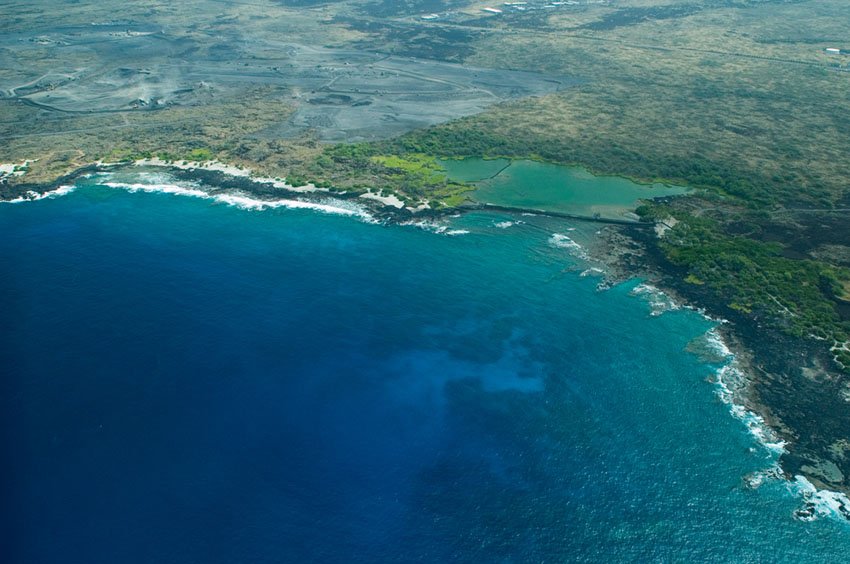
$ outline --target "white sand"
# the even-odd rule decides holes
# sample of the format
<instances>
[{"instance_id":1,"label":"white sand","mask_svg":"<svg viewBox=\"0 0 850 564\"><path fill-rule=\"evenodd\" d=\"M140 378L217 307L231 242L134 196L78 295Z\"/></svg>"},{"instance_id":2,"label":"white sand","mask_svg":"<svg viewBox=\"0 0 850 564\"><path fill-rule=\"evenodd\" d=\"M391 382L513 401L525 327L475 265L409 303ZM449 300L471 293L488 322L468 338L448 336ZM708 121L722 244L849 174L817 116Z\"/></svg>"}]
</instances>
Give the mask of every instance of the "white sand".
<instances>
[{"instance_id":1,"label":"white sand","mask_svg":"<svg viewBox=\"0 0 850 564\"><path fill-rule=\"evenodd\" d=\"M35 162L35 160L25 160L19 163L0 163L0 180L4 179L8 177L19 176L26 174L29 163Z\"/></svg>"},{"instance_id":2,"label":"white sand","mask_svg":"<svg viewBox=\"0 0 850 564\"><path fill-rule=\"evenodd\" d=\"M408 210L409 210L414 213L420 212L422 211L431 209L430 204L429 206L428 202L423 201L417 206L412 208L408 206Z\"/></svg>"},{"instance_id":3,"label":"white sand","mask_svg":"<svg viewBox=\"0 0 850 564\"><path fill-rule=\"evenodd\" d=\"M141 159L134 162L135 166L153 166L175 168L185 170L195 170L199 169L220 172L230 176L246 178L258 183L270 184L277 188L285 189L294 192L304 193L322 191L327 193L328 189L316 187L312 184L301 186L293 186L286 183L285 179L281 180L268 177L254 177L251 169L231 165L218 161L193 162L181 161L167 162L155 157L150 159Z\"/></svg>"},{"instance_id":4,"label":"white sand","mask_svg":"<svg viewBox=\"0 0 850 564\"><path fill-rule=\"evenodd\" d=\"M670 216L663 220L656 223L654 229L656 234L659 238L663 238L667 232L678 224L678 220Z\"/></svg>"},{"instance_id":5,"label":"white sand","mask_svg":"<svg viewBox=\"0 0 850 564\"><path fill-rule=\"evenodd\" d=\"M391 206L400 209L404 208L405 206L404 202L394 195L385 196L369 191L359 197L381 202L386 206Z\"/></svg>"}]
</instances>

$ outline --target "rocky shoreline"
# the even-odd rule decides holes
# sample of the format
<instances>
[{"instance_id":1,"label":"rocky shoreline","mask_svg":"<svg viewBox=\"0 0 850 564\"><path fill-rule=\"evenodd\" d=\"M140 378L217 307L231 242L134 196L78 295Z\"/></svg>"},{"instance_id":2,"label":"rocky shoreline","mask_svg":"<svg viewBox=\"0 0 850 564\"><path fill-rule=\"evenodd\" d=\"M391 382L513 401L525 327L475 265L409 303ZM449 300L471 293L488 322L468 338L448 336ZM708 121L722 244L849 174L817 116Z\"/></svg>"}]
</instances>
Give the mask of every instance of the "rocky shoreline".
<instances>
[{"instance_id":1,"label":"rocky shoreline","mask_svg":"<svg viewBox=\"0 0 850 564\"><path fill-rule=\"evenodd\" d=\"M666 259L659 246L659 239L654 231L612 226L603 237L602 247L610 247L596 255L609 265L611 275L616 282L636 275L646 278L680 304L697 309L712 318L725 320L716 329L734 356L746 379L734 398L743 408L761 417L769 428L785 445L778 462L783 475L790 481L801 475L817 488L850 495L850 443L846 438L850 423L850 392L835 370L828 348L814 339L793 337L768 326L756 317L745 315L729 307L725 300L700 286L685 282L686 272ZM844 516L850 518L850 507L844 507Z\"/></svg>"},{"instance_id":2,"label":"rocky shoreline","mask_svg":"<svg viewBox=\"0 0 850 564\"><path fill-rule=\"evenodd\" d=\"M175 180L195 184L201 190L211 196L231 194L246 194L257 201L272 204L284 197L307 203L319 203L329 198L343 202L355 202L367 210L376 221L400 223L414 219L435 219L446 215L446 211L437 211L422 207L417 208L399 207L394 198L385 198L368 192L364 194L351 191L334 191L309 187L284 187L282 182L254 178L247 173L237 174L216 168L173 166L166 163L94 163L84 166L47 183L35 183L17 182L13 184L0 182L0 201L18 201L39 199L53 193L87 175L134 170L142 170L146 167L167 171Z\"/></svg>"},{"instance_id":3,"label":"rocky shoreline","mask_svg":"<svg viewBox=\"0 0 850 564\"><path fill-rule=\"evenodd\" d=\"M761 418L767 426L785 445L778 459L781 475L790 482L801 476L816 488L850 496L850 441L845 437L850 425L850 392L839 377L831 372L832 359L823 345L813 340L792 337L762 325L758 318L749 317L729 307L723 300L697 285L686 283L684 270L667 261L659 246L658 233L644 224L601 222L597 238L588 250L590 258L604 267L605 284L610 285L639 277L653 284L680 305L694 308L712 318L726 320L716 328L745 376L732 401ZM358 192L317 191L281 188L279 184L253 179L247 174L233 175L226 171L187 167L167 167L169 174L178 180L197 184L210 195L241 193L261 201L275 202L283 196L305 202L317 202L329 198L356 203L367 209L374 220L385 223L437 220L459 212L456 208L438 210L397 206L380 198L369 198ZM111 164L96 163L85 166L46 184L0 183L0 200L37 199L71 184L84 175L115 171L135 166L127 163ZM850 520L850 508L839 501L838 510ZM589 221L593 218L571 218ZM479 209L472 206L463 211Z\"/></svg>"}]
</instances>

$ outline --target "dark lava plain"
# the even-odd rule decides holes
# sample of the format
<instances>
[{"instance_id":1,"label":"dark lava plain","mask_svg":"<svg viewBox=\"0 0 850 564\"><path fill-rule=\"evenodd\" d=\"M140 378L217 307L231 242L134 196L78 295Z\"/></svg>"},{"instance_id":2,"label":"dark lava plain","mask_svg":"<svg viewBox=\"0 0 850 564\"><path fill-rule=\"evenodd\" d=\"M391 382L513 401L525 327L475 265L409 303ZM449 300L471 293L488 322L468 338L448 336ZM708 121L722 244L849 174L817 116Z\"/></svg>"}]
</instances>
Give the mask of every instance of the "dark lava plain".
<instances>
[{"instance_id":1,"label":"dark lava plain","mask_svg":"<svg viewBox=\"0 0 850 564\"><path fill-rule=\"evenodd\" d=\"M276 138L292 138L313 131L322 141L356 141L380 139L475 113L506 100L552 93L577 81L535 72L476 67L350 48L331 48L289 43L286 36L255 35L248 29L213 37L177 31L170 25L159 26L135 20L41 29L37 32L5 34L0 41L0 65L6 70L0 78L2 98L54 114L83 115L154 111L176 106L196 107L215 104L218 99L238 98L245 89L272 88L294 112L271 119L258 135ZM38 46L52 54L48 60L31 61L31 51Z\"/></svg>"}]
</instances>

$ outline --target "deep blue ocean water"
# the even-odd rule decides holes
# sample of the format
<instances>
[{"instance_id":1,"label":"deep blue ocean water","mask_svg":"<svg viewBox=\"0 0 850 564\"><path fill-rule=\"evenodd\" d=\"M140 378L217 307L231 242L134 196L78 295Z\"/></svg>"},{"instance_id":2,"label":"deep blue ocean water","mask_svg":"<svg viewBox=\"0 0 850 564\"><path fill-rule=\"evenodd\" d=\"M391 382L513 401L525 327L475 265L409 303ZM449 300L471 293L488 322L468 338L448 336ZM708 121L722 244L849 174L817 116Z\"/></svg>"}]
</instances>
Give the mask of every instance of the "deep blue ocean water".
<instances>
[{"instance_id":1,"label":"deep blue ocean water","mask_svg":"<svg viewBox=\"0 0 850 564\"><path fill-rule=\"evenodd\" d=\"M533 217L504 229L504 215L472 215L452 220L469 234L448 235L410 226L384 226L308 210L274 209L254 212L202 199L109 189L88 180L66 197L0 206L0 446L0 552L7 563L407 562L411 561L546 562L586 561L841 562L850 554L850 525L829 516L807 523L792 518L801 501L785 481L767 480L759 489L746 488L741 477L775 465L775 455L761 446L718 397L711 377L718 369L685 349L713 326L695 312L680 310L653 317L645 300L632 294L632 283L597 292L597 281L570 268L577 260L553 233L568 234L566 223Z\"/></svg>"}]
</instances>

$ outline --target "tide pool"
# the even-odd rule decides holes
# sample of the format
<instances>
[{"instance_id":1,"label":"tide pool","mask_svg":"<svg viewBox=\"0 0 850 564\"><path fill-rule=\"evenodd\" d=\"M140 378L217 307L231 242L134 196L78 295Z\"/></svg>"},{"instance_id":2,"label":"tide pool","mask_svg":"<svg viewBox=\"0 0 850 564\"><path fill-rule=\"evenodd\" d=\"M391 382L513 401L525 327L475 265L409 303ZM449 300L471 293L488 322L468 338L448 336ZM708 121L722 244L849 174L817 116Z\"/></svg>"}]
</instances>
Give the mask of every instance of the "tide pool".
<instances>
[{"instance_id":1,"label":"tide pool","mask_svg":"<svg viewBox=\"0 0 850 564\"><path fill-rule=\"evenodd\" d=\"M107 187L95 176L64 196L0 206L0 367L0 427L2 433L3 562L403 562L416 561L517 562L564 561L607 562L843 562L850 549L849 524L826 514L810 523L792 517L802 500L787 482L769 479L754 490L742 478L773 467L777 455L761 445L720 399L713 378L721 363L686 351L711 348L710 322L692 311L674 309L657 316L634 282L598 292L593 276L583 276L573 224L552 218L473 214L421 226L378 226L357 215L284 207L246 210L222 201Z\"/></svg>"}]
</instances>

